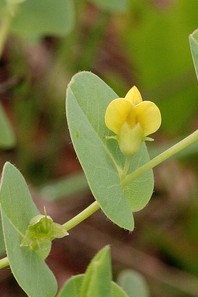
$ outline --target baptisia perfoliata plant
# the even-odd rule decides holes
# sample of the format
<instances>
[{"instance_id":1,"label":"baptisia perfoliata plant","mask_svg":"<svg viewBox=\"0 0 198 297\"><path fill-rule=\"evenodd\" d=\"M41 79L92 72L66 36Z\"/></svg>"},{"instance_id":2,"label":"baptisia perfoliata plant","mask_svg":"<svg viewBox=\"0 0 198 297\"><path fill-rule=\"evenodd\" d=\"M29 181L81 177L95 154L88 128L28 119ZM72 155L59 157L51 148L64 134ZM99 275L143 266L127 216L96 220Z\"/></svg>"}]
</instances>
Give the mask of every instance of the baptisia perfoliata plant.
<instances>
[{"instance_id":1,"label":"baptisia perfoliata plant","mask_svg":"<svg viewBox=\"0 0 198 297\"><path fill-rule=\"evenodd\" d=\"M147 140L152 141L153 139L147 136L158 130L161 124L161 114L159 109L153 102L149 101L143 101L140 93L137 87L133 86L128 92L124 98L118 98L111 101L106 110L105 117L105 121L107 128L116 134L115 136L110 136L108 138L117 140L121 151L125 156L131 156L135 154L139 149L142 143Z\"/></svg>"}]
</instances>

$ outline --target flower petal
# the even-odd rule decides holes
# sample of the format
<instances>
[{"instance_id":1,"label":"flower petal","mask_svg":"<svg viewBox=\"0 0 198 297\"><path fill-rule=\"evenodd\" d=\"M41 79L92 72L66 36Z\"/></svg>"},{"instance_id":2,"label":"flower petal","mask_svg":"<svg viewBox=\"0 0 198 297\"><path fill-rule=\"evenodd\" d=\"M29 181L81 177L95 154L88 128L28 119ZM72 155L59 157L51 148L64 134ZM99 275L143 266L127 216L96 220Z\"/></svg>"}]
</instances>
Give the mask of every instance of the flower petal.
<instances>
[{"instance_id":1,"label":"flower petal","mask_svg":"<svg viewBox=\"0 0 198 297\"><path fill-rule=\"evenodd\" d=\"M144 140L143 130L139 123L133 126L133 128L131 128L126 122L122 127L119 134L118 139L119 146L122 153L127 156L131 156L135 154L139 149L141 145Z\"/></svg>"},{"instance_id":2,"label":"flower petal","mask_svg":"<svg viewBox=\"0 0 198 297\"><path fill-rule=\"evenodd\" d=\"M128 101L123 98L119 98L112 101L111 101L106 110L105 117L105 123L108 129L109 129L115 133L115 134L119 134L120 130L122 126L127 120L128 116L131 123L131 115L130 113L133 108L132 104Z\"/></svg>"},{"instance_id":3,"label":"flower petal","mask_svg":"<svg viewBox=\"0 0 198 297\"><path fill-rule=\"evenodd\" d=\"M153 133L158 130L161 124L161 114L159 109L153 102L149 101L144 101L134 107L136 108L137 117L138 121L142 128L144 132L144 136L147 136Z\"/></svg>"},{"instance_id":4,"label":"flower petal","mask_svg":"<svg viewBox=\"0 0 198 297\"><path fill-rule=\"evenodd\" d=\"M128 92L125 97L126 100L130 101L133 105L137 105L138 103L142 102L142 98L140 93L137 87L135 86L133 86Z\"/></svg>"}]
</instances>

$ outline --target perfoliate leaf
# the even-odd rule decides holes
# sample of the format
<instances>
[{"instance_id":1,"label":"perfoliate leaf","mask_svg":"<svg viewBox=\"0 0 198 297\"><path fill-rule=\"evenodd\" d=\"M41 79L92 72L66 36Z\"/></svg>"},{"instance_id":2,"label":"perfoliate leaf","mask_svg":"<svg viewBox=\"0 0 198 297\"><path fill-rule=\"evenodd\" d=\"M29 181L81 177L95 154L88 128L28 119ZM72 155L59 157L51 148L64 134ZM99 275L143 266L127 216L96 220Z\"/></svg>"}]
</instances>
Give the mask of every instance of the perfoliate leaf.
<instances>
[{"instance_id":1,"label":"perfoliate leaf","mask_svg":"<svg viewBox=\"0 0 198 297\"><path fill-rule=\"evenodd\" d=\"M129 184L121 185L120 173L123 169L125 160L119 149L117 142L114 140L109 140L110 132L105 125L104 118L106 109L111 100L119 97L114 91L99 78L95 75L89 72L81 72L73 77L67 89L66 110L68 125L72 141L78 157L87 178L92 193L102 209L109 219L121 227L129 230L133 230L134 224L132 212L140 210L148 203L153 191L153 178L152 171L149 171L143 175L135 179ZM138 152L129 160L129 174L149 160L148 153L144 143Z\"/></svg>"}]
</instances>

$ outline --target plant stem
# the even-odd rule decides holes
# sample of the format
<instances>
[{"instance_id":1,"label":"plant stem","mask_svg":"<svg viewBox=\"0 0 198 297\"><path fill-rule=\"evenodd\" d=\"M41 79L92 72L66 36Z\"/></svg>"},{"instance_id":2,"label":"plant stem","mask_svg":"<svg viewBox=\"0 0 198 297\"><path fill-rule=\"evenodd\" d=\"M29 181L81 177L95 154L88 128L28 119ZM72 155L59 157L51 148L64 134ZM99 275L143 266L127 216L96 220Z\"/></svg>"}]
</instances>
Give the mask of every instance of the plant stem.
<instances>
[{"instance_id":1,"label":"plant stem","mask_svg":"<svg viewBox=\"0 0 198 297\"><path fill-rule=\"evenodd\" d=\"M5 268L5 267L9 266L9 261L7 257L4 257L6 258L0 259L0 269Z\"/></svg>"},{"instance_id":2,"label":"plant stem","mask_svg":"<svg viewBox=\"0 0 198 297\"><path fill-rule=\"evenodd\" d=\"M67 231L68 231L76 226L86 219L98 210L100 209L100 206L97 201L95 201L89 206L77 215L70 220L64 224L63 225Z\"/></svg>"},{"instance_id":3,"label":"plant stem","mask_svg":"<svg viewBox=\"0 0 198 297\"><path fill-rule=\"evenodd\" d=\"M198 141L198 129L191 134L179 142L168 149L151 160L142 166L137 169L126 177L122 182L122 184L126 184L131 182L132 181L136 178L142 175L148 171L161 163L174 155L188 146L193 143L197 141Z\"/></svg>"},{"instance_id":4,"label":"plant stem","mask_svg":"<svg viewBox=\"0 0 198 297\"><path fill-rule=\"evenodd\" d=\"M120 177L121 183L124 179L125 180L126 177L130 167L131 158L130 157L126 157L123 169L120 171L118 171Z\"/></svg>"}]
</instances>

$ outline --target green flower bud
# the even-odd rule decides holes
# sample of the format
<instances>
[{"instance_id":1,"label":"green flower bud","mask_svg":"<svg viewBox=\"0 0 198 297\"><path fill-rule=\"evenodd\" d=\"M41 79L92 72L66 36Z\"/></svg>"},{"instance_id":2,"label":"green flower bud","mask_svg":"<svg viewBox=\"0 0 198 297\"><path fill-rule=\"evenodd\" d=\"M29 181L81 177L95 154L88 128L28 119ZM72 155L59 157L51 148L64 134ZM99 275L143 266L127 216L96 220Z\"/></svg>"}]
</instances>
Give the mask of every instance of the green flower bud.
<instances>
[{"instance_id":1,"label":"green flower bud","mask_svg":"<svg viewBox=\"0 0 198 297\"><path fill-rule=\"evenodd\" d=\"M25 246L30 248L32 250L36 251L42 258L46 258L48 255L51 249L51 241L55 239L56 238L61 238L67 235L68 235L68 233L62 225L53 222L52 218L49 216L45 215L38 215L31 219L31 220L26 231L24 236L21 242L21 246Z\"/></svg>"},{"instance_id":2,"label":"green flower bud","mask_svg":"<svg viewBox=\"0 0 198 297\"><path fill-rule=\"evenodd\" d=\"M137 124L132 128L126 123L125 122L120 130L120 133L118 139L118 141L119 147L122 153L126 156L131 156L135 154L139 149L142 143L144 138L143 133L143 131L140 125L138 124Z\"/></svg>"}]
</instances>

